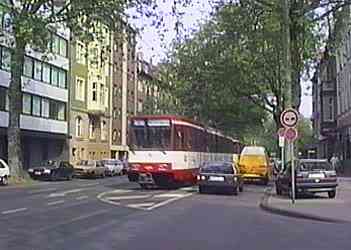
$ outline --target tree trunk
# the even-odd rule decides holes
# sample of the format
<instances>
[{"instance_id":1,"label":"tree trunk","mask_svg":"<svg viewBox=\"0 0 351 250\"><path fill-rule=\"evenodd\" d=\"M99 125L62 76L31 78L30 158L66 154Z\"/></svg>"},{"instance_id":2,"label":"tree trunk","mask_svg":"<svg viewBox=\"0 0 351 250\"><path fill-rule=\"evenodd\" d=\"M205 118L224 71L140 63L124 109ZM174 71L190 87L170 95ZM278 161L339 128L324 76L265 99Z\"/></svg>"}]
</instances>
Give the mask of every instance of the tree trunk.
<instances>
[{"instance_id":1,"label":"tree trunk","mask_svg":"<svg viewBox=\"0 0 351 250\"><path fill-rule=\"evenodd\" d=\"M15 36L15 47L11 51L11 79L8 92L9 98L9 115L8 138L8 159L11 175L15 177L24 177L25 175L23 168L21 141L20 120L20 116L22 108L22 101L21 78L23 70L24 59L25 51L25 43Z\"/></svg>"}]
</instances>

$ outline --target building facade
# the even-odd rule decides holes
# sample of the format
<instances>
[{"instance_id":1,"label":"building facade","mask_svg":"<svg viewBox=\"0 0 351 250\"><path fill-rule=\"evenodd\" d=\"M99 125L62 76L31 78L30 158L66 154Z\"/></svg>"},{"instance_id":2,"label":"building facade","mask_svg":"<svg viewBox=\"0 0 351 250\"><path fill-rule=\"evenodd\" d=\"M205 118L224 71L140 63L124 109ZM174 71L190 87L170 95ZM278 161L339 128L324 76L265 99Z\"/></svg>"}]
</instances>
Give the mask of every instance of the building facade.
<instances>
[{"instance_id":1,"label":"building facade","mask_svg":"<svg viewBox=\"0 0 351 250\"><path fill-rule=\"evenodd\" d=\"M313 83L313 123L315 139L317 140L317 158L326 158L330 159L337 150L337 113L336 109L337 105L336 82L336 63L335 56L330 53L327 48L326 48L319 63L312 81Z\"/></svg>"},{"instance_id":2,"label":"building facade","mask_svg":"<svg viewBox=\"0 0 351 250\"><path fill-rule=\"evenodd\" d=\"M69 42L69 29L60 28L51 34L50 51L49 56L33 50L29 48L26 52L22 80L22 99L20 121L22 148L24 167L28 168L44 160L51 159L68 159L69 152L68 145L68 114L69 92L69 66L70 64L68 40ZM1 24L0 51L0 139L0 158L7 159L7 129L9 121L8 108L8 97L7 90L9 86L11 76L10 72L11 56L9 50L11 46L12 42L11 28L5 20L11 17L5 16L8 14L0 13Z\"/></svg>"},{"instance_id":3,"label":"building facade","mask_svg":"<svg viewBox=\"0 0 351 250\"><path fill-rule=\"evenodd\" d=\"M108 28L103 25L99 25L99 36L90 42L84 42L73 37L71 47L71 81L70 104L70 134L71 138L70 143L70 159L73 163L83 159L101 159L110 157L110 99L112 75L111 59L112 59L111 49L112 35Z\"/></svg>"}]
</instances>

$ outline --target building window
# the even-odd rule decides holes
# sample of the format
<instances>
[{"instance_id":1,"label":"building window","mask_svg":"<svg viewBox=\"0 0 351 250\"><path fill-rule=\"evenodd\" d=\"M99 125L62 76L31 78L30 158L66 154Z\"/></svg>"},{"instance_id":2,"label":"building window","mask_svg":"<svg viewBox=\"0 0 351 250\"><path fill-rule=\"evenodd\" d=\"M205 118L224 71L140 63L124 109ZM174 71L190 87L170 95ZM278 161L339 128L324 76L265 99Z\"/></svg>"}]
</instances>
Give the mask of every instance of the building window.
<instances>
[{"instance_id":1,"label":"building window","mask_svg":"<svg viewBox=\"0 0 351 250\"><path fill-rule=\"evenodd\" d=\"M66 88L66 71L60 69L58 73L59 83L59 87L62 88Z\"/></svg>"},{"instance_id":2,"label":"building window","mask_svg":"<svg viewBox=\"0 0 351 250\"><path fill-rule=\"evenodd\" d=\"M24 64L23 68L24 67L23 71L24 76L32 78L33 76L33 60L31 58L27 57L26 56L24 60Z\"/></svg>"},{"instance_id":3,"label":"building window","mask_svg":"<svg viewBox=\"0 0 351 250\"><path fill-rule=\"evenodd\" d=\"M95 121L92 119L90 119L89 122L89 137L90 139L94 139L95 137Z\"/></svg>"},{"instance_id":4,"label":"building window","mask_svg":"<svg viewBox=\"0 0 351 250\"><path fill-rule=\"evenodd\" d=\"M67 40L55 34L52 34L51 49L52 53L65 57L67 57Z\"/></svg>"},{"instance_id":5,"label":"building window","mask_svg":"<svg viewBox=\"0 0 351 250\"><path fill-rule=\"evenodd\" d=\"M101 124L101 140L103 141L107 139L107 130L106 121L102 121Z\"/></svg>"},{"instance_id":6,"label":"building window","mask_svg":"<svg viewBox=\"0 0 351 250\"><path fill-rule=\"evenodd\" d=\"M1 69L8 71L12 70L11 69L11 53L10 53L9 49L5 48L6 47L1 47Z\"/></svg>"},{"instance_id":7,"label":"building window","mask_svg":"<svg viewBox=\"0 0 351 250\"><path fill-rule=\"evenodd\" d=\"M58 117L57 115L58 120L64 121L66 120L65 113L66 113L65 111L66 107L64 103L58 103Z\"/></svg>"},{"instance_id":8,"label":"building window","mask_svg":"<svg viewBox=\"0 0 351 250\"><path fill-rule=\"evenodd\" d=\"M100 84L100 105L104 105L105 99L105 89L103 84Z\"/></svg>"},{"instance_id":9,"label":"building window","mask_svg":"<svg viewBox=\"0 0 351 250\"><path fill-rule=\"evenodd\" d=\"M94 82L93 84L92 95L92 101L97 101L97 83Z\"/></svg>"},{"instance_id":10,"label":"building window","mask_svg":"<svg viewBox=\"0 0 351 250\"><path fill-rule=\"evenodd\" d=\"M0 86L0 111L7 111L8 109L8 99L7 90L5 88L1 88Z\"/></svg>"},{"instance_id":11,"label":"building window","mask_svg":"<svg viewBox=\"0 0 351 250\"><path fill-rule=\"evenodd\" d=\"M59 86L59 71L56 67L52 67L51 72L51 84L54 86Z\"/></svg>"},{"instance_id":12,"label":"building window","mask_svg":"<svg viewBox=\"0 0 351 250\"><path fill-rule=\"evenodd\" d=\"M76 59L77 63L84 64L86 64L86 51L85 46L83 42L77 41L76 46Z\"/></svg>"},{"instance_id":13,"label":"building window","mask_svg":"<svg viewBox=\"0 0 351 250\"><path fill-rule=\"evenodd\" d=\"M323 108L323 121L327 121L331 122L334 121L334 101L333 97L324 97L323 99L324 103Z\"/></svg>"},{"instance_id":14,"label":"building window","mask_svg":"<svg viewBox=\"0 0 351 250\"><path fill-rule=\"evenodd\" d=\"M76 137L81 137L82 135L82 121L81 117L77 117L75 122L76 130Z\"/></svg>"},{"instance_id":15,"label":"building window","mask_svg":"<svg viewBox=\"0 0 351 250\"><path fill-rule=\"evenodd\" d=\"M115 141L117 140L117 130L115 129L114 128L112 136L112 140Z\"/></svg>"},{"instance_id":16,"label":"building window","mask_svg":"<svg viewBox=\"0 0 351 250\"><path fill-rule=\"evenodd\" d=\"M35 60L34 65L34 79L40 81L42 80L42 62Z\"/></svg>"},{"instance_id":17,"label":"building window","mask_svg":"<svg viewBox=\"0 0 351 250\"><path fill-rule=\"evenodd\" d=\"M50 83L51 75L51 69L50 65L49 65L45 63L43 65L43 82Z\"/></svg>"},{"instance_id":18,"label":"building window","mask_svg":"<svg viewBox=\"0 0 351 250\"><path fill-rule=\"evenodd\" d=\"M23 94L22 101L22 110L23 114L31 115L31 106L32 108L31 100L31 96L27 94Z\"/></svg>"},{"instance_id":19,"label":"building window","mask_svg":"<svg viewBox=\"0 0 351 250\"><path fill-rule=\"evenodd\" d=\"M76 81L76 94L75 92L76 98L77 100L84 101L85 99L85 80L82 78L78 78L77 76Z\"/></svg>"},{"instance_id":20,"label":"building window","mask_svg":"<svg viewBox=\"0 0 351 250\"><path fill-rule=\"evenodd\" d=\"M138 111L140 114L143 110L143 105L142 101L139 100L138 103Z\"/></svg>"},{"instance_id":21,"label":"building window","mask_svg":"<svg viewBox=\"0 0 351 250\"><path fill-rule=\"evenodd\" d=\"M35 116L41 116L41 98L38 96L32 96L32 103L33 101L32 108L32 115Z\"/></svg>"},{"instance_id":22,"label":"building window","mask_svg":"<svg viewBox=\"0 0 351 250\"><path fill-rule=\"evenodd\" d=\"M49 114L50 102L48 99L42 98L41 109L41 116L45 118L49 118Z\"/></svg>"},{"instance_id":23,"label":"building window","mask_svg":"<svg viewBox=\"0 0 351 250\"><path fill-rule=\"evenodd\" d=\"M117 119L118 115L118 113L117 108L114 108L113 111L113 119Z\"/></svg>"}]
</instances>

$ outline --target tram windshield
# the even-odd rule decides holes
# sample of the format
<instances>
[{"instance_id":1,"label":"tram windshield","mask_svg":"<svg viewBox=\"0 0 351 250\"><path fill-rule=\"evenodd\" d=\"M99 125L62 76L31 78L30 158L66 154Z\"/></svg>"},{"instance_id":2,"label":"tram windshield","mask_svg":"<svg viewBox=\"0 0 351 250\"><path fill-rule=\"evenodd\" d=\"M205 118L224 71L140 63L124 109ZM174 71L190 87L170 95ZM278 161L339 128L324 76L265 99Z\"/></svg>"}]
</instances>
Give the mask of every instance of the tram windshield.
<instances>
[{"instance_id":1,"label":"tram windshield","mask_svg":"<svg viewBox=\"0 0 351 250\"><path fill-rule=\"evenodd\" d=\"M134 120L131 126L131 130L130 145L133 150L142 149L153 149L155 150L160 149L164 150L170 148L171 142L171 128L169 120Z\"/></svg>"}]
</instances>

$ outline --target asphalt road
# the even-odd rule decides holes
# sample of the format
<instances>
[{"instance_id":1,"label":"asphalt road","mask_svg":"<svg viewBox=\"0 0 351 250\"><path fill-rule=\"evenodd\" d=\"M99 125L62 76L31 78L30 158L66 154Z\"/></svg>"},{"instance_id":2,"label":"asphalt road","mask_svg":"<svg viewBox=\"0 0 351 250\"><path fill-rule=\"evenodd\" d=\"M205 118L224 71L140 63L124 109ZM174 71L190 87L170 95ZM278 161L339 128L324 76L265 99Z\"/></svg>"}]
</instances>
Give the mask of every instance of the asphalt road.
<instances>
[{"instance_id":1,"label":"asphalt road","mask_svg":"<svg viewBox=\"0 0 351 250\"><path fill-rule=\"evenodd\" d=\"M70 182L46 182L31 188L0 188L0 250L42 250L46 249L65 250L111 250L154 250L163 249L172 250L243 249L247 250L294 249L305 250L322 249L350 249L350 238L351 224L340 224L322 223L279 216L262 211L257 205L264 192L264 186L247 185L244 192L238 196L206 194L202 196L196 192L196 188L186 188L175 190L141 190L135 185L127 181L124 176L103 179L89 180L74 180Z\"/></svg>"}]
</instances>

